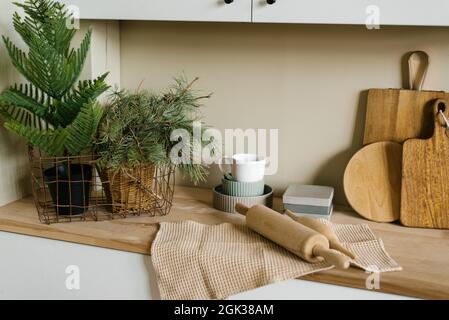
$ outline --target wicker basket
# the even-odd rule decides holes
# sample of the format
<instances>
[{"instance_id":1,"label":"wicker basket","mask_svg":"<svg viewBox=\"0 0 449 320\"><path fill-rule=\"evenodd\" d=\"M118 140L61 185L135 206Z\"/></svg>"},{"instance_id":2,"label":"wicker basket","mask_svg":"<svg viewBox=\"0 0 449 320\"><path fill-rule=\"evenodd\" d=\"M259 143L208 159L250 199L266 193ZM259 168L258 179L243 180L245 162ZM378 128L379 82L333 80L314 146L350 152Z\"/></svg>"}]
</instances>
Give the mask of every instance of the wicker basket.
<instances>
[{"instance_id":1,"label":"wicker basket","mask_svg":"<svg viewBox=\"0 0 449 320\"><path fill-rule=\"evenodd\" d=\"M108 203L112 203L112 213L124 216L131 214L149 213L155 216L157 208L162 208L165 201L169 200L171 206L171 196L167 197L166 192L173 192L169 188L165 190L156 182L160 180L157 175L170 175L172 168L167 172L161 172L161 168L157 168L153 165L149 165L133 168L125 168L118 170L113 170L107 169L103 170L99 170L100 176ZM160 215L167 214L159 212Z\"/></svg>"}]
</instances>

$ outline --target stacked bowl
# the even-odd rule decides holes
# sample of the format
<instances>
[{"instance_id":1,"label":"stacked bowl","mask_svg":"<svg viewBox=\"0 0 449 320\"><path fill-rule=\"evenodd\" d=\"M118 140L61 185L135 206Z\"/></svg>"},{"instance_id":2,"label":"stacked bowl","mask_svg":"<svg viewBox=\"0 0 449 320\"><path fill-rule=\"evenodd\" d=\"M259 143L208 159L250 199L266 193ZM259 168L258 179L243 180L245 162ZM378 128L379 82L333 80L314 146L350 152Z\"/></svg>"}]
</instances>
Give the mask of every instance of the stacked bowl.
<instances>
[{"instance_id":1,"label":"stacked bowl","mask_svg":"<svg viewBox=\"0 0 449 320\"><path fill-rule=\"evenodd\" d=\"M257 204L261 204L272 208L273 194L272 188L264 183L265 168L267 164L265 158L252 154L236 154L231 159L230 170L225 170L225 165L219 165L223 175L222 184L214 188L213 193L213 202L214 208L222 211L234 213L236 203L244 204L249 207Z\"/></svg>"}]
</instances>

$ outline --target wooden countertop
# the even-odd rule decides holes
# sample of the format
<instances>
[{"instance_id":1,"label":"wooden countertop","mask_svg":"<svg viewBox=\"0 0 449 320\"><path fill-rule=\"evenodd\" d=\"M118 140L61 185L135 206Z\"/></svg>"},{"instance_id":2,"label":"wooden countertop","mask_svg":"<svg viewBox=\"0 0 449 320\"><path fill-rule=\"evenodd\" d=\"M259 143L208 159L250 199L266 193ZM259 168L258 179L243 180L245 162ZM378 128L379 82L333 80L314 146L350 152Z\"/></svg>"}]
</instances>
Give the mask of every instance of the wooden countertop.
<instances>
[{"instance_id":1,"label":"wooden countertop","mask_svg":"<svg viewBox=\"0 0 449 320\"><path fill-rule=\"evenodd\" d=\"M46 225L39 222L32 198L26 198L7 205L0 208L0 231L4 231L78 243L144 254L150 254L151 243L157 232L157 223L164 221L177 221L189 219L202 223L213 224L226 222L243 223L243 217L218 211L211 207L211 190L177 187L171 213L163 217L141 217L95 222L77 222ZM395 224L386 224L371 222L363 219L347 208L336 208L331 221L338 223L347 223L354 224L365 223L369 224L376 236L382 239L389 254L403 267L403 271L380 274L380 291L397 294L422 298L449 299L449 230L435 230L408 228ZM303 279L365 289L365 282L368 274L352 267L349 271L332 270L303 277ZM275 208L280 208L280 199L275 199Z\"/></svg>"}]
</instances>

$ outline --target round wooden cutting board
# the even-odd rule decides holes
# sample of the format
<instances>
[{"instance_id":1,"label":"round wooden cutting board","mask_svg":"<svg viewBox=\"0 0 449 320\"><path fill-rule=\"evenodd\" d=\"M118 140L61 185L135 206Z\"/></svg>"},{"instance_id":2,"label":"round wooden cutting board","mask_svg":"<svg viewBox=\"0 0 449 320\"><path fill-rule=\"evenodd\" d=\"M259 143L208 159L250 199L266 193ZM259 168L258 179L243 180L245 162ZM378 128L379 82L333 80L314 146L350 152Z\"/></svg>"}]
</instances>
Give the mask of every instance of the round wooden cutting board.
<instances>
[{"instance_id":1,"label":"round wooden cutting board","mask_svg":"<svg viewBox=\"0 0 449 320\"><path fill-rule=\"evenodd\" d=\"M369 145L363 148L355 154L347 165L344 176L344 188L346 196L353 209L363 217L370 220L380 222L392 222L398 220L400 215L401 180L402 178L402 145L394 142L377 142Z\"/></svg>"}]
</instances>

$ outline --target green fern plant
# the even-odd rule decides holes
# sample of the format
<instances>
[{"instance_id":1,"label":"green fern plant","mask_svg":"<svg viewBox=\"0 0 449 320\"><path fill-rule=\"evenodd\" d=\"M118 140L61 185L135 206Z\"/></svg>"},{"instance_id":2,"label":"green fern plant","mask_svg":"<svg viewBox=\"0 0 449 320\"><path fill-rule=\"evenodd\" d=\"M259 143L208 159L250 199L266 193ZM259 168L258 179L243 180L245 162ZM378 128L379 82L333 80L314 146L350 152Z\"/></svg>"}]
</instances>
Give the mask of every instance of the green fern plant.
<instances>
[{"instance_id":1,"label":"green fern plant","mask_svg":"<svg viewBox=\"0 0 449 320\"><path fill-rule=\"evenodd\" d=\"M49 156L80 155L92 142L102 116L102 108L95 100L109 88L105 81L107 73L94 80L78 81L85 63L91 40L92 30L88 30L77 50L70 45L77 31L67 26L71 16L63 4L50 0L27 0L23 3L14 3L25 11L24 18L16 12L13 16L13 26L28 47L28 52L23 51L7 37L2 37L12 63L29 83L17 84L0 93L0 114L5 120L4 125L7 129L21 136Z\"/></svg>"}]
</instances>

